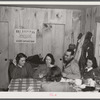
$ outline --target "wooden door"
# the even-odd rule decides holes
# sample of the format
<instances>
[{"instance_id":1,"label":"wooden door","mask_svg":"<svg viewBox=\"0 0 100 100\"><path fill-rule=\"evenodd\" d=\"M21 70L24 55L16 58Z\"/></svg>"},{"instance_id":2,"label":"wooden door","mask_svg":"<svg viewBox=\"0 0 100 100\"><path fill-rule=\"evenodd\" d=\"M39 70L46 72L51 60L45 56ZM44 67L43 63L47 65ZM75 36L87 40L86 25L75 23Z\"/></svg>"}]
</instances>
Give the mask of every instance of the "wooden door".
<instances>
[{"instance_id":1,"label":"wooden door","mask_svg":"<svg viewBox=\"0 0 100 100\"><path fill-rule=\"evenodd\" d=\"M6 22L0 22L0 88L7 88L8 84L8 23Z\"/></svg>"},{"instance_id":2,"label":"wooden door","mask_svg":"<svg viewBox=\"0 0 100 100\"><path fill-rule=\"evenodd\" d=\"M100 23L98 21L97 23L96 35L96 39L95 50L95 56L97 60L97 62L100 68Z\"/></svg>"},{"instance_id":3,"label":"wooden door","mask_svg":"<svg viewBox=\"0 0 100 100\"><path fill-rule=\"evenodd\" d=\"M62 60L61 60L63 55L63 51L64 47L63 48L64 44L64 25L63 25L55 24L57 25L52 25L52 29L55 31L52 31L52 46L51 53L54 55L55 59L56 62L54 63L57 64L62 70Z\"/></svg>"},{"instance_id":4,"label":"wooden door","mask_svg":"<svg viewBox=\"0 0 100 100\"><path fill-rule=\"evenodd\" d=\"M54 56L55 60L55 64L58 65L62 70L62 57L64 52L63 51L64 46L63 48L64 44L64 34L65 28L64 30L65 26L62 24L51 24L49 29L44 32L43 35L44 33L43 38L43 53L44 57L47 53L52 53Z\"/></svg>"}]
</instances>

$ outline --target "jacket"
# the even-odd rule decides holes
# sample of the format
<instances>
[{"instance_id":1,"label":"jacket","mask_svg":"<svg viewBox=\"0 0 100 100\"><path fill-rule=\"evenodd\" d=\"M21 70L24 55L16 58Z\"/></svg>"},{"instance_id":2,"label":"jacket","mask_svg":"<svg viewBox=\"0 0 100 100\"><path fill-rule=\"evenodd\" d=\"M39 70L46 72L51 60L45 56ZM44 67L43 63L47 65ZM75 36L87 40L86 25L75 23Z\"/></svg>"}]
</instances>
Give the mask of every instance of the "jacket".
<instances>
[{"instance_id":1,"label":"jacket","mask_svg":"<svg viewBox=\"0 0 100 100\"><path fill-rule=\"evenodd\" d=\"M95 73L93 69L93 68L86 69L86 67L83 75L84 80L85 79L89 79L90 78L95 79Z\"/></svg>"},{"instance_id":2,"label":"jacket","mask_svg":"<svg viewBox=\"0 0 100 100\"><path fill-rule=\"evenodd\" d=\"M29 63L25 63L25 65L21 68L16 65L15 69L14 67L12 74L11 72L11 77L12 79L23 78L33 78L33 71L31 65Z\"/></svg>"},{"instance_id":3,"label":"jacket","mask_svg":"<svg viewBox=\"0 0 100 100\"><path fill-rule=\"evenodd\" d=\"M72 60L66 67L65 65L64 73L66 74L66 78L73 79L77 79L81 78L80 72L78 64L75 60Z\"/></svg>"},{"instance_id":4,"label":"jacket","mask_svg":"<svg viewBox=\"0 0 100 100\"><path fill-rule=\"evenodd\" d=\"M43 76L46 76L50 69L50 68L45 65L47 64L42 64L38 66L37 69L34 74L34 78L37 78L35 79L39 78L39 74L43 74Z\"/></svg>"}]
</instances>

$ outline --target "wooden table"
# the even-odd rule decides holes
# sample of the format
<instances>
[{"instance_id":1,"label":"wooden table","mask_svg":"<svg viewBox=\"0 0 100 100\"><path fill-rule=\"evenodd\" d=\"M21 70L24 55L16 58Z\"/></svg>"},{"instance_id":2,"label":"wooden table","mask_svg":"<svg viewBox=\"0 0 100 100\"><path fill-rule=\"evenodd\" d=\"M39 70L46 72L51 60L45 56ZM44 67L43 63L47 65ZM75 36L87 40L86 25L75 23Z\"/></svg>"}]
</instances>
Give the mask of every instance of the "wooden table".
<instances>
[{"instance_id":1,"label":"wooden table","mask_svg":"<svg viewBox=\"0 0 100 100\"><path fill-rule=\"evenodd\" d=\"M99 92L100 88L100 85L96 84L95 90L93 91L83 91L86 92ZM78 92L84 92L80 89L82 88L80 88L76 86L76 88L74 85L74 89Z\"/></svg>"},{"instance_id":2,"label":"wooden table","mask_svg":"<svg viewBox=\"0 0 100 100\"><path fill-rule=\"evenodd\" d=\"M24 78L24 79L12 79L8 87L9 88L8 92L30 92L28 91L29 87L31 87L33 91L32 92L38 92L41 91L41 83L43 80L40 80L40 79L32 79L32 78L28 78L28 79L26 79ZM82 92L80 88L74 86L72 86L76 90L76 92ZM94 92L98 92L100 90L100 85L96 85L96 90ZM92 92L93 92L93 91Z\"/></svg>"},{"instance_id":3,"label":"wooden table","mask_svg":"<svg viewBox=\"0 0 100 100\"><path fill-rule=\"evenodd\" d=\"M39 92L39 91L41 88L41 81L38 81L40 80L30 78L26 79L25 78L23 79L12 79L8 87L9 88L8 92L15 92L13 91L18 92L28 92L29 87L31 87L32 88L34 92Z\"/></svg>"}]
</instances>

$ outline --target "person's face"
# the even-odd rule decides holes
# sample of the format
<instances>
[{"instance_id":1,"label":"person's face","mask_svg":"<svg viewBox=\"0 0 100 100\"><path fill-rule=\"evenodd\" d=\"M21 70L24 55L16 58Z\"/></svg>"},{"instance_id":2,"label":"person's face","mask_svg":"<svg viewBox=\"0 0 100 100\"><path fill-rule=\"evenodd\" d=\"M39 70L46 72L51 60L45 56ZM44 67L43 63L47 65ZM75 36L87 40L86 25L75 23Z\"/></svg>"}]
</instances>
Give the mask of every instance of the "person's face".
<instances>
[{"instance_id":1,"label":"person's face","mask_svg":"<svg viewBox=\"0 0 100 100\"><path fill-rule=\"evenodd\" d=\"M87 62L87 67L92 67L93 63L92 61L88 59Z\"/></svg>"},{"instance_id":2,"label":"person's face","mask_svg":"<svg viewBox=\"0 0 100 100\"><path fill-rule=\"evenodd\" d=\"M65 52L64 58L66 62L67 61L71 60L72 57L71 52L67 52L69 51Z\"/></svg>"},{"instance_id":3,"label":"person's face","mask_svg":"<svg viewBox=\"0 0 100 100\"><path fill-rule=\"evenodd\" d=\"M49 65L51 64L51 59L48 55L46 58L46 64Z\"/></svg>"},{"instance_id":4,"label":"person's face","mask_svg":"<svg viewBox=\"0 0 100 100\"><path fill-rule=\"evenodd\" d=\"M25 57L21 57L23 58L20 58L19 63L20 66L24 66L25 62L26 62L26 58Z\"/></svg>"}]
</instances>

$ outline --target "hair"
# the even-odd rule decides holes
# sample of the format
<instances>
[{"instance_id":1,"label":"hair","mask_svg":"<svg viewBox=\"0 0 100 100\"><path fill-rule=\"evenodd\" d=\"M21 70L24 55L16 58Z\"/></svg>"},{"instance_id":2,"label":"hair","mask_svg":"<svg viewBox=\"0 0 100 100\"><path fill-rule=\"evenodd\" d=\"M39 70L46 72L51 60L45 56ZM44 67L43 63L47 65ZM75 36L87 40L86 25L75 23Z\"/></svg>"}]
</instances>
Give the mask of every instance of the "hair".
<instances>
[{"instance_id":1,"label":"hair","mask_svg":"<svg viewBox=\"0 0 100 100\"><path fill-rule=\"evenodd\" d=\"M74 50L70 49L67 49L67 52L71 52L71 55L74 55Z\"/></svg>"},{"instance_id":2,"label":"hair","mask_svg":"<svg viewBox=\"0 0 100 100\"><path fill-rule=\"evenodd\" d=\"M85 37L85 39L86 39L90 40L92 36L92 33L88 31Z\"/></svg>"},{"instance_id":3,"label":"hair","mask_svg":"<svg viewBox=\"0 0 100 100\"><path fill-rule=\"evenodd\" d=\"M87 60L91 60L93 64L93 66L92 64L93 69L98 67L96 58L94 57L87 56L89 57L86 58L86 63L87 61Z\"/></svg>"},{"instance_id":4,"label":"hair","mask_svg":"<svg viewBox=\"0 0 100 100\"><path fill-rule=\"evenodd\" d=\"M76 45L74 44L69 44L69 49L73 50L74 51L76 49Z\"/></svg>"},{"instance_id":5,"label":"hair","mask_svg":"<svg viewBox=\"0 0 100 100\"><path fill-rule=\"evenodd\" d=\"M80 32L77 38L78 40L82 38L83 34L81 33Z\"/></svg>"},{"instance_id":6,"label":"hair","mask_svg":"<svg viewBox=\"0 0 100 100\"><path fill-rule=\"evenodd\" d=\"M55 62L54 56L50 53L49 53L45 56L44 61L46 64L46 58L48 55L51 59L51 64L54 64Z\"/></svg>"},{"instance_id":7,"label":"hair","mask_svg":"<svg viewBox=\"0 0 100 100\"><path fill-rule=\"evenodd\" d=\"M24 58L28 58L27 57L25 54L21 53L19 53L18 55L17 53L16 60L17 65L18 64L20 59L24 57Z\"/></svg>"},{"instance_id":8,"label":"hair","mask_svg":"<svg viewBox=\"0 0 100 100\"><path fill-rule=\"evenodd\" d=\"M48 81L55 82L53 81L59 82L60 81L62 76L61 71L61 69L57 66L55 65L54 67L50 68L50 70L47 75L46 80Z\"/></svg>"},{"instance_id":9,"label":"hair","mask_svg":"<svg viewBox=\"0 0 100 100\"><path fill-rule=\"evenodd\" d=\"M26 61L30 63L36 64L39 65L37 64L42 64L43 63L42 58L43 60L42 56L40 59L40 55L36 54L37 55L29 56Z\"/></svg>"},{"instance_id":10,"label":"hair","mask_svg":"<svg viewBox=\"0 0 100 100\"><path fill-rule=\"evenodd\" d=\"M70 49L65 50L68 52L71 52L71 55L74 55L74 50ZM67 62L65 60L65 53L63 56L63 63Z\"/></svg>"}]
</instances>

